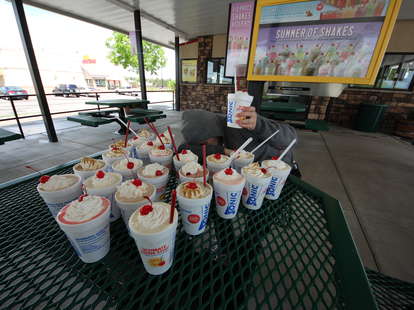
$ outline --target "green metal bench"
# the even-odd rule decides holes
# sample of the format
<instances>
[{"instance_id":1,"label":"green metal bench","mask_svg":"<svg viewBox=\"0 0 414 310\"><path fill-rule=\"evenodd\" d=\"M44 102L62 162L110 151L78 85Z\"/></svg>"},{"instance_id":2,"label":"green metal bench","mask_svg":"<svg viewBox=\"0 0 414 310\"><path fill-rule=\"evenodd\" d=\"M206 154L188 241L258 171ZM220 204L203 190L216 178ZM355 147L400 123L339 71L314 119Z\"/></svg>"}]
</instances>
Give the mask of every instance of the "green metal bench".
<instances>
[{"instance_id":1,"label":"green metal bench","mask_svg":"<svg viewBox=\"0 0 414 310\"><path fill-rule=\"evenodd\" d=\"M146 119L151 122L153 122L159 119L162 119L168 117L164 114L156 114L150 115L146 114L148 115L136 116L128 116L127 119L128 120L132 122L135 122L139 124L144 124L146 123L145 119Z\"/></svg>"},{"instance_id":2,"label":"green metal bench","mask_svg":"<svg viewBox=\"0 0 414 310\"><path fill-rule=\"evenodd\" d=\"M77 113L80 115L84 115L97 117L108 116L113 113L117 113L120 111L117 109L111 109L109 110L99 110L89 111L81 112Z\"/></svg>"},{"instance_id":3,"label":"green metal bench","mask_svg":"<svg viewBox=\"0 0 414 310\"><path fill-rule=\"evenodd\" d=\"M67 120L79 123L84 126L97 127L101 125L107 124L115 121L115 119L111 119L107 118L99 117L84 115L78 115L76 116L71 116L67 117Z\"/></svg>"},{"instance_id":4,"label":"green metal bench","mask_svg":"<svg viewBox=\"0 0 414 310\"><path fill-rule=\"evenodd\" d=\"M135 108L133 108L129 110L129 114L163 114L163 111L159 110L149 109Z\"/></svg>"},{"instance_id":5,"label":"green metal bench","mask_svg":"<svg viewBox=\"0 0 414 310\"><path fill-rule=\"evenodd\" d=\"M21 139L22 137L22 135L16 133L3 129L0 128L0 145L4 144L6 142Z\"/></svg>"}]
</instances>

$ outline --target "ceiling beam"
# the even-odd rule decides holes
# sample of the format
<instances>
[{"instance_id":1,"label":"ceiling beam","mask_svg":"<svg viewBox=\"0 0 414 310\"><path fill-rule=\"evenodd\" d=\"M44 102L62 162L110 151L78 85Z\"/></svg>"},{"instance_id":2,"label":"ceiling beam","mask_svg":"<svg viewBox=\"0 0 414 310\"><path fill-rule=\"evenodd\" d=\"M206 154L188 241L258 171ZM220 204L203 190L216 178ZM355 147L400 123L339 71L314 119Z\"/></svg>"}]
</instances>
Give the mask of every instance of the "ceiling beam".
<instances>
[{"instance_id":1,"label":"ceiling beam","mask_svg":"<svg viewBox=\"0 0 414 310\"><path fill-rule=\"evenodd\" d=\"M121 8L130 12L134 12L134 11L139 9L141 13L141 17L146 19L171 31L178 35L183 39L186 40L190 37L188 34L156 17L150 14L138 7L135 7L121 0L106 0L106 1L115 5Z\"/></svg>"}]
</instances>

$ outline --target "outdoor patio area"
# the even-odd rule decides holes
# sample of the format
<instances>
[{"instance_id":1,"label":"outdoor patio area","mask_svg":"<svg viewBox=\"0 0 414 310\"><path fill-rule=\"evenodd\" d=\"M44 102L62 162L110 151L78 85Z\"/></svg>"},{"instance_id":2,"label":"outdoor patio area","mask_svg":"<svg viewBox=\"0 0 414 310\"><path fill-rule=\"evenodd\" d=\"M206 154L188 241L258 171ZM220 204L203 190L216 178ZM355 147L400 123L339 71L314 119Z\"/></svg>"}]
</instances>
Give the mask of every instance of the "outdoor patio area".
<instances>
[{"instance_id":1,"label":"outdoor patio area","mask_svg":"<svg viewBox=\"0 0 414 310\"><path fill-rule=\"evenodd\" d=\"M414 258L414 249L412 245L414 230L414 221L413 204L414 198L412 173L414 169L414 146L396 137L377 133L373 134L360 132L338 127L334 127L328 132L317 132L298 130L299 141L295 152L304 180L339 200L342 206L354 238L365 266L395 277L409 281L414 281L412 265ZM0 147L0 182L4 182L32 173L24 166L29 165L35 169L44 169L104 150L113 140L121 138L115 132L119 125L110 124L96 128L77 126L63 119L54 119L58 132L59 143L49 143L45 134L37 134L29 136L24 140L9 142ZM167 118L156 122L157 127L163 132L169 124L175 132L179 133L181 112L166 111ZM178 142L182 139L178 133L177 138Z\"/></svg>"}]
</instances>

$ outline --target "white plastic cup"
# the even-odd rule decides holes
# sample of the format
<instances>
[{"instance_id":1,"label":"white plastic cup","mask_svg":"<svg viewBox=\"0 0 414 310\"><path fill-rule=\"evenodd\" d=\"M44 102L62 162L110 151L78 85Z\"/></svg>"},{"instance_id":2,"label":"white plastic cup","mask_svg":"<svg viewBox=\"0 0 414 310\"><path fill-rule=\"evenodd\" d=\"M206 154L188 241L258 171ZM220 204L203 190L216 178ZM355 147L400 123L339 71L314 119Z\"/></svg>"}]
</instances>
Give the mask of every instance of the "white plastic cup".
<instances>
[{"instance_id":1,"label":"white plastic cup","mask_svg":"<svg viewBox=\"0 0 414 310\"><path fill-rule=\"evenodd\" d=\"M90 195L99 196L107 198L110 202L111 204L110 221L113 222L120 218L121 214L120 210L115 202L114 196L117 189L117 186L121 184L122 180L122 176L120 175L119 181L107 187L101 188L93 188L87 187L86 189L88 194Z\"/></svg>"},{"instance_id":2,"label":"white plastic cup","mask_svg":"<svg viewBox=\"0 0 414 310\"><path fill-rule=\"evenodd\" d=\"M49 209L49 210L54 218L62 208L69 203L74 200L78 198L82 193L81 181L81 177L77 175L72 175L78 178L78 181L74 184L64 189L56 191L44 191L39 188L39 184L37 187L37 190Z\"/></svg>"},{"instance_id":3,"label":"white plastic cup","mask_svg":"<svg viewBox=\"0 0 414 310\"><path fill-rule=\"evenodd\" d=\"M109 252L110 246L110 241L109 220L111 207L109 199L103 198L104 211L97 216L85 222L72 224L63 219L64 213L66 209L69 205L66 205L57 215L56 220L60 227L65 233L77 254L82 261L86 263L91 263L96 262L103 258Z\"/></svg>"},{"instance_id":4,"label":"white plastic cup","mask_svg":"<svg viewBox=\"0 0 414 310\"><path fill-rule=\"evenodd\" d=\"M142 206L149 203L150 202L146 199L136 202L123 202L117 199L117 195L115 195L115 199L116 203L120 210L122 218L129 232L129 224L128 226L129 219L133 213L137 210ZM149 184L152 188L152 193L149 197L151 201L155 201L156 189L154 185L150 184Z\"/></svg>"},{"instance_id":5,"label":"white plastic cup","mask_svg":"<svg viewBox=\"0 0 414 310\"><path fill-rule=\"evenodd\" d=\"M179 173L179 183L188 182L204 182L204 180L203 176L195 178L189 177L182 174L181 170L180 168L178 175ZM210 170L206 169L206 180L210 179L209 178L209 171Z\"/></svg>"},{"instance_id":6,"label":"white plastic cup","mask_svg":"<svg viewBox=\"0 0 414 310\"><path fill-rule=\"evenodd\" d=\"M223 169L231 167L230 166L230 161L228 160L222 163L217 163L210 161L207 160L207 169L209 170L211 178L216 172L217 172Z\"/></svg>"},{"instance_id":7,"label":"white plastic cup","mask_svg":"<svg viewBox=\"0 0 414 310\"><path fill-rule=\"evenodd\" d=\"M139 233L134 230L131 221L133 218L133 214L130 218L129 223L131 237L134 239L142 261L147 272L152 275L159 275L165 273L172 266L174 255L175 240L178 221L178 211L175 209L173 223L161 232L148 234ZM134 212L139 212L138 210Z\"/></svg>"},{"instance_id":8,"label":"white plastic cup","mask_svg":"<svg viewBox=\"0 0 414 310\"><path fill-rule=\"evenodd\" d=\"M243 190L242 197L242 204L247 208L252 210L256 210L260 209L263 203L264 198L272 177L271 176L267 177L256 177L248 174L244 174L242 169L242 175L244 175L246 179L246 183Z\"/></svg>"},{"instance_id":9,"label":"white plastic cup","mask_svg":"<svg viewBox=\"0 0 414 310\"><path fill-rule=\"evenodd\" d=\"M213 175L214 196L215 194L216 209L217 213L221 218L226 219L231 219L235 217L238 211L239 206L245 181L234 185L230 185L224 184L216 180Z\"/></svg>"},{"instance_id":10,"label":"white plastic cup","mask_svg":"<svg viewBox=\"0 0 414 310\"><path fill-rule=\"evenodd\" d=\"M115 165L117 161L115 161L112 165L112 171L118 173L122 175L122 177L123 181L130 180L136 178L137 174L137 170L143 165L142 160L139 166L135 163L134 162L134 167L133 169L121 170L114 168L114 163Z\"/></svg>"},{"instance_id":11,"label":"white plastic cup","mask_svg":"<svg viewBox=\"0 0 414 310\"><path fill-rule=\"evenodd\" d=\"M277 200L279 197L289 175L291 170L291 169L290 165L289 168L280 170L273 167L269 167L267 168L270 172L272 176L271 180L268 187L265 197L266 199L273 200Z\"/></svg>"},{"instance_id":12,"label":"white plastic cup","mask_svg":"<svg viewBox=\"0 0 414 310\"><path fill-rule=\"evenodd\" d=\"M250 158L243 158L235 159L232 164L233 164L234 169L239 173L241 173L241 168L242 168L250 164L254 161L254 157Z\"/></svg>"},{"instance_id":13,"label":"white plastic cup","mask_svg":"<svg viewBox=\"0 0 414 310\"><path fill-rule=\"evenodd\" d=\"M135 148L136 154L136 158L141 160L143 161L143 165L146 165L150 163L149 152L149 150L141 150L137 147Z\"/></svg>"},{"instance_id":14,"label":"white plastic cup","mask_svg":"<svg viewBox=\"0 0 414 310\"><path fill-rule=\"evenodd\" d=\"M139 174L138 175L139 178L146 183L154 185L156 189L156 193L154 198L154 202L155 201L159 200L161 195L165 193L167 183L168 183L169 174L168 172L163 175L158 177L146 177Z\"/></svg>"},{"instance_id":15,"label":"white plastic cup","mask_svg":"<svg viewBox=\"0 0 414 310\"><path fill-rule=\"evenodd\" d=\"M80 176L82 182L88 178L89 177L96 174L97 171L102 170L107 171L108 167L107 163L105 161L101 160L98 161L102 161L104 164L104 166L102 168L94 170L76 170L75 168L76 164L73 168L74 174Z\"/></svg>"},{"instance_id":16,"label":"white plastic cup","mask_svg":"<svg viewBox=\"0 0 414 310\"><path fill-rule=\"evenodd\" d=\"M181 196L177 189L177 199L179 204L181 216L182 221L184 229L188 234L193 235L198 235L204 232L207 225L209 212L212 196L213 190L210 184L206 184L210 189L210 194L204 198L196 199L191 199ZM186 186L183 183L182 186Z\"/></svg>"},{"instance_id":17,"label":"white plastic cup","mask_svg":"<svg viewBox=\"0 0 414 310\"><path fill-rule=\"evenodd\" d=\"M178 160L176 154L174 154L173 157L173 163L176 171L178 171L182 168L181 167L190 162L198 162L198 156L193 160L188 161Z\"/></svg>"},{"instance_id":18,"label":"white plastic cup","mask_svg":"<svg viewBox=\"0 0 414 310\"><path fill-rule=\"evenodd\" d=\"M236 92L235 94L233 93L228 94L227 111L227 126L229 127L236 128L240 129L241 127L236 123L237 119L236 114L239 113L238 108L243 106L244 107L248 107L252 104L253 96L249 96L247 93L243 92Z\"/></svg>"},{"instance_id":19,"label":"white plastic cup","mask_svg":"<svg viewBox=\"0 0 414 310\"><path fill-rule=\"evenodd\" d=\"M172 168L172 160L173 154L167 155L169 156L153 156L151 152L149 152L149 157L151 162L154 163L158 163L170 169Z\"/></svg>"},{"instance_id":20,"label":"white plastic cup","mask_svg":"<svg viewBox=\"0 0 414 310\"><path fill-rule=\"evenodd\" d=\"M103 153L102 154L102 158L106 163L108 167L108 170L112 169L111 167L113 163L117 160L119 160L125 158L126 155L121 155L116 157L112 157L106 156L105 152Z\"/></svg>"}]
</instances>

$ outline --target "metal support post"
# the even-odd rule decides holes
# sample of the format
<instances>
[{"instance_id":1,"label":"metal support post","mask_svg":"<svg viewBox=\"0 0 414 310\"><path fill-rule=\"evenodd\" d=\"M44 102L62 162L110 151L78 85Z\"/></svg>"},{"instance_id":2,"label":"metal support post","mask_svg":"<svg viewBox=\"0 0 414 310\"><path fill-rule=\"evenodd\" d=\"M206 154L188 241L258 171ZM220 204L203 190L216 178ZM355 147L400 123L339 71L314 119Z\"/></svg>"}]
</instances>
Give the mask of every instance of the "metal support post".
<instances>
[{"instance_id":1,"label":"metal support post","mask_svg":"<svg viewBox=\"0 0 414 310\"><path fill-rule=\"evenodd\" d=\"M247 86L248 90L248 94L254 97L251 105L255 107L258 114L260 114L261 110L261 106L263 94L264 86L264 82L260 81L248 81L248 85Z\"/></svg>"},{"instance_id":2,"label":"metal support post","mask_svg":"<svg viewBox=\"0 0 414 310\"><path fill-rule=\"evenodd\" d=\"M137 49L137 53L139 69L140 84L141 90L141 99L147 100L147 93L146 86L145 73L144 62L143 53L142 34L141 23L140 10L136 10L133 12L134 16L134 22L136 38Z\"/></svg>"},{"instance_id":3,"label":"metal support post","mask_svg":"<svg viewBox=\"0 0 414 310\"><path fill-rule=\"evenodd\" d=\"M24 138L25 138L24 134L17 111L14 104L14 101L11 95L10 98L9 96L10 101L17 124L19 128L20 133L23 139Z\"/></svg>"},{"instance_id":4,"label":"metal support post","mask_svg":"<svg viewBox=\"0 0 414 310\"><path fill-rule=\"evenodd\" d=\"M175 109L176 111L180 111L180 67L179 48L179 38L177 35L175 38L175 71L176 69L175 76L176 81L175 86Z\"/></svg>"},{"instance_id":5,"label":"metal support post","mask_svg":"<svg viewBox=\"0 0 414 310\"><path fill-rule=\"evenodd\" d=\"M50 142L57 142L58 140L51 115L46 97L41 78L35 55L26 19L23 6L22 0L11 0L22 43L31 76L36 93L45 126L48 136Z\"/></svg>"}]
</instances>

